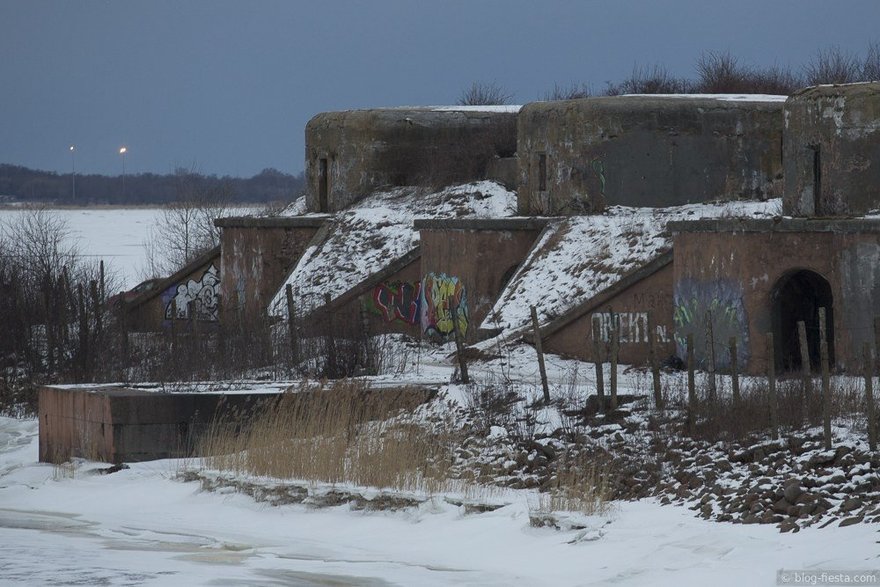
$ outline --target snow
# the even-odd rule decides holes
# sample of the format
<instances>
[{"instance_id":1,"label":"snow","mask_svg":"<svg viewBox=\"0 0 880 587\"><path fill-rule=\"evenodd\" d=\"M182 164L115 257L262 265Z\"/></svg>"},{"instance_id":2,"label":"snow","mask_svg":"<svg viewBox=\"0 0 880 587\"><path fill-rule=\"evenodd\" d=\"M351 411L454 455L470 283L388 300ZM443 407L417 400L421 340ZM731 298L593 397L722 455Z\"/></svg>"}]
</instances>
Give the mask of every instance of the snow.
<instances>
[{"instance_id":1,"label":"snow","mask_svg":"<svg viewBox=\"0 0 880 587\"><path fill-rule=\"evenodd\" d=\"M587 301L631 272L643 266L672 247L671 235L665 231L669 221L724 217L772 217L782 208L779 199L762 202L731 202L720 204L695 204L665 208L640 208L612 206L602 215L570 217L555 221L547 226L525 260L499 296L493 308L482 323L481 328L517 330L530 324L530 306L536 306L540 322L544 323Z\"/></svg>"},{"instance_id":2,"label":"snow","mask_svg":"<svg viewBox=\"0 0 880 587\"><path fill-rule=\"evenodd\" d=\"M775 585L778 569L876 569L876 528L867 524L783 534L770 525L733 525L700 520L683 507L663 506L652 500L620 503L607 515L581 518L588 523L585 529L558 531L529 525L530 492L507 492L501 509L481 514L465 514L463 508L436 496L415 508L393 512L352 511L346 506L317 509L303 505L270 506L234 492L202 492L198 483L183 483L174 477L188 462L171 460L132 464L130 468L105 476L94 471L106 465L82 461L60 466L37 463L37 421L0 418L0 572L6 585L90 584L113 585L480 585L489 586L514 585Z\"/></svg>"},{"instance_id":3,"label":"snow","mask_svg":"<svg viewBox=\"0 0 880 587\"><path fill-rule=\"evenodd\" d=\"M745 94L627 94L625 96L659 98L701 99L712 99L720 101L753 102L785 102L789 96L785 95Z\"/></svg>"},{"instance_id":4,"label":"snow","mask_svg":"<svg viewBox=\"0 0 880 587\"><path fill-rule=\"evenodd\" d=\"M84 208L47 208L51 214L64 222L68 230L71 243L76 245L84 258L97 261L104 260L109 282L115 285L118 290L128 290L148 277L147 250L145 245L149 240L161 218L163 208L92 207ZM14 223L20 215L28 213L27 208L1 208L0 213L0 233L8 223ZM230 214L252 212L258 208L241 207L230 210Z\"/></svg>"},{"instance_id":5,"label":"snow","mask_svg":"<svg viewBox=\"0 0 880 587\"><path fill-rule=\"evenodd\" d=\"M413 221L418 218L495 218L513 215L516 205L516 195L499 184L491 181L481 181L433 192L417 187L403 187L373 194L346 210L339 213L322 228L323 239L312 242L268 305L271 314L285 316L287 311L285 293L286 284L291 285L298 307L307 309L323 306L325 292L334 299L416 248L419 243L419 232L413 228Z\"/></svg>"}]
</instances>

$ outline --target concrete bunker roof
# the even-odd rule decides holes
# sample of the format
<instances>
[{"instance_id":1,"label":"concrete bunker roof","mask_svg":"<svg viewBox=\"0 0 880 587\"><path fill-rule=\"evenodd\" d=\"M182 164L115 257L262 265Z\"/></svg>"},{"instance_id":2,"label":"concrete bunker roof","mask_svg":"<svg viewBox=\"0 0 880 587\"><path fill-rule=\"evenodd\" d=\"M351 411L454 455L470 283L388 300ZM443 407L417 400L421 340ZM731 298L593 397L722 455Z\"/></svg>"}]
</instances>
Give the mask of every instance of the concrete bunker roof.
<instances>
[{"instance_id":1,"label":"concrete bunker roof","mask_svg":"<svg viewBox=\"0 0 880 587\"><path fill-rule=\"evenodd\" d=\"M572 100L537 102L530 103L522 107L522 113L533 113L559 111L572 111L581 110L614 115L621 113L654 113L658 111L685 111L697 109L704 111L720 110L767 111L781 111L787 96L748 94L670 94L643 95L630 95L593 97Z\"/></svg>"},{"instance_id":2,"label":"concrete bunker roof","mask_svg":"<svg viewBox=\"0 0 880 587\"><path fill-rule=\"evenodd\" d=\"M845 84L826 84L804 88L797 91L791 97L794 101L806 100L817 98L840 97L865 97L880 96L880 82L864 82Z\"/></svg>"}]
</instances>

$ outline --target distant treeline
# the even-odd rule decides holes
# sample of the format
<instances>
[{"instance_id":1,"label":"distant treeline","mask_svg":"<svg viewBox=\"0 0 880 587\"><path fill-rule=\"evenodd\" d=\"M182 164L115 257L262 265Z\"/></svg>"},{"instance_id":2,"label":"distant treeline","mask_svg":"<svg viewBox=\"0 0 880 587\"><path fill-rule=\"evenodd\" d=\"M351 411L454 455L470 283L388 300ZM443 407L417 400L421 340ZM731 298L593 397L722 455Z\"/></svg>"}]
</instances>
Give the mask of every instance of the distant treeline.
<instances>
[{"instance_id":1,"label":"distant treeline","mask_svg":"<svg viewBox=\"0 0 880 587\"><path fill-rule=\"evenodd\" d=\"M75 176L75 198L72 173L58 173L31 169L21 166L0 164L0 204L4 200L80 205L97 204L129 205L156 204L207 198L217 198L229 202L259 202L290 201L300 194L304 187L304 174L292 175L268 168L250 178L204 175L185 169L178 169L169 174L162 175L151 173L127 174L123 177L88 174Z\"/></svg>"}]
</instances>

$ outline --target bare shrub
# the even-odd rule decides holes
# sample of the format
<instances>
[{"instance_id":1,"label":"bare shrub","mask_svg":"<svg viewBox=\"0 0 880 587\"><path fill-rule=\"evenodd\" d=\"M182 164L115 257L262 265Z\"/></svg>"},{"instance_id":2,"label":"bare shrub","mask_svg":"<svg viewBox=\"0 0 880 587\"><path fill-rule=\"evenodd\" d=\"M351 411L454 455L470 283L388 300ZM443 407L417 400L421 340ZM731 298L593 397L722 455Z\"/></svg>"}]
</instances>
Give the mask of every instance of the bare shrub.
<instances>
[{"instance_id":1,"label":"bare shrub","mask_svg":"<svg viewBox=\"0 0 880 587\"><path fill-rule=\"evenodd\" d=\"M816 54L804 67L804 78L807 85L832 84L839 84L850 83L862 80L862 67L859 58L851 53L843 51L837 46L833 46L826 49L820 49Z\"/></svg>"},{"instance_id":2,"label":"bare shrub","mask_svg":"<svg viewBox=\"0 0 880 587\"><path fill-rule=\"evenodd\" d=\"M611 506L613 495L612 469L610 457L602 452L588 451L569 452L565 451L556 462L552 485L545 492L538 495L536 504L530 504L530 522L537 526L545 525L544 516L553 512L575 512L590 515L600 515L607 514Z\"/></svg>"},{"instance_id":3,"label":"bare shrub","mask_svg":"<svg viewBox=\"0 0 880 587\"><path fill-rule=\"evenodd\" d=\"M627 94L666 94L693 93L693 84L690 80L673 76L664 66L656 64L650 67L635 65L629 78L617 83L608 83L605 94L611 96Z\"/></svg>"},{"instance_id":4,"label":"bare shrub","mask_svg":"<svg viewBox=\"0 0 880 587\"><path fill-rule=\"evenodd\" d=\"M567 86L562 86L558 84L554 84L554 88L550 91L544 94L543 100L548 101L555 101L581 99L590 97L593 93L588 84L584 83L580 84L573 82Z\"/></svg>"},{"instance_id":5,"label":"bare shrub","mask_svg":"<svg viewBox=\"0 0 880 587\"><path fill-rule=\"evenodd\" d=\"M504 105L509 103L514 96L495 82L474 81L467 89L463 90L455 104L468 106L475 105Z\"/></svg>"}]
</instances>

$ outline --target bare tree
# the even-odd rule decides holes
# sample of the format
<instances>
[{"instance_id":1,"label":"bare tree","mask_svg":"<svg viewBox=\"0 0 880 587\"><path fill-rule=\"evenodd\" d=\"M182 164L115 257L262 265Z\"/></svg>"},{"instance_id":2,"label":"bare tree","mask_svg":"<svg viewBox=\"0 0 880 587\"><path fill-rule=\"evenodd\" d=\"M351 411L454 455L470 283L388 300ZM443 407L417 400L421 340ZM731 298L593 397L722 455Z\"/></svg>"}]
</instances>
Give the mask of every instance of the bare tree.
<instances>
[{"instance_id":1,"label":"bare tree","mask_svg":"<svg viewBox=\"0 0 880 587\"><path fill-rule=\"evenodd\" d=\"M561 86L558 84L554 84L554 88L549 92L545 93L543 99L546 101L569 100L587 98L593 94L588 84L584 83L578 84L573 82L568 86Z\"/></svg>"},{"instance_id":2,"label":"bare tree","mask_svg":"<svg viewBox=\"0 0 880 587\"><path fill-rule=\"evenodd\" d=\"M457 101L457 105L501 105L508 104L512 98L512 94L494 82L473 82L470 87L464 90L459 97Z\"/></svg>"},{"instance_id":3,"label":"bare tree","mask_svg":"<svg viewBox=\"0 0 880 587\"><path fill-rule=\"evenodd\" d=\"M631 77L617 84L609 83L605 95L638 94L665 94L688 93L693 92L694 84L689 80L673 76L663 65L656 64L650 67L638 65L634 65Z\"/></svg>"},{"instance_id":4,"label":"bare tree","mask_svg":"<svg viewBox=\"0 0 880 587\"><path fill-rule=\"evenodd\" d=\"M176 189L178 200L164 207L148 241L144 244L146 251L148 277L159 277L169 275L200 255L219 244L220 230L214 224L215 219L228 215L231 209L231 192L223 187L212 189L199 188L193 171L178 169Z\"/></svg>"},{"instance_id":5,"label":"bare tree","mask_svg":"<svg viewBox=\"0 0 880 587\"><path fill-rule=\"evenodd\" d=\"M804 77L807 85L832 84L840 84L861 81L862 65L857 56L842 50L837 46L833 46L826 49L820 49L804 68Z\"/></svg>"}]
</instances>

